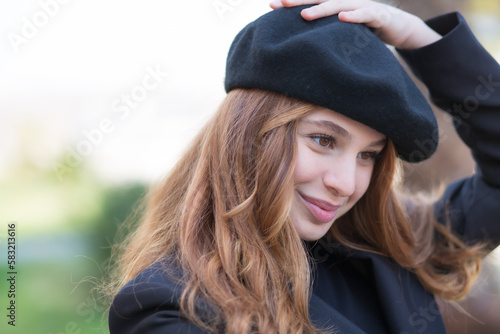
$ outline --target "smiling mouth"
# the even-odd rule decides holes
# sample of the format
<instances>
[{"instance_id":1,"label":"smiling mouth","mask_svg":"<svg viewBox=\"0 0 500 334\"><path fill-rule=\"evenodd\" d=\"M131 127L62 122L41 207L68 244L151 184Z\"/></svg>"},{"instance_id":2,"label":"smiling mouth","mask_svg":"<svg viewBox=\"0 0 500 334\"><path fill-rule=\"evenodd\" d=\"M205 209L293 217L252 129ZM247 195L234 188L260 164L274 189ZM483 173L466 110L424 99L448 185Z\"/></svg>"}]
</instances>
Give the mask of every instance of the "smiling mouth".
<instances>
[{"instance_id":1,"label":"smiling mouth","mask_svg":"<svg viewBox=\"0 0 500 334\"><path fill-rule=\"evenodd\" d=\"M328 223L333 221L337 213L337 211L340 205L334 205L326 201L321 200L316 198L310 197L298 192L299 195L311 213L316 219L318 221L322 223Z\"/></svg>"}]
</instances>

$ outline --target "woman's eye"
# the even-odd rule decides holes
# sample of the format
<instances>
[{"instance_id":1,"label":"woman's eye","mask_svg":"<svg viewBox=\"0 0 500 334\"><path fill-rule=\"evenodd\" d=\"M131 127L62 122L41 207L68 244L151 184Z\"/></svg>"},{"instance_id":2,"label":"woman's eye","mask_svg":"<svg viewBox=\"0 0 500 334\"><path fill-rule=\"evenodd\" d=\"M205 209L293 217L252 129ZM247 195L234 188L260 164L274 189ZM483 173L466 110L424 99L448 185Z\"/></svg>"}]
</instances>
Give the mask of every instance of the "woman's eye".
<instances>
[{"instance_id":1,"label":"woman's eye","mask_svg":"<svg viewBox=\"0 0 500 334\"><path fill-rule=\"evenodd\" d=\"M358 154L358 158L359 158L362 160L368 161L369 160L373 160L373 161L379 158L380 154L376 152L371 152L367 151L369 152L361 152Z\"/></svg>"},{"instance_id":2,"label":"woman's eye","mask_svg":"<svg viewBox=\"0 0 500 334\"><path fill-rule=\"evenodd\" d=\"M329 147L333 145L334 141L334 139L328 136L312 136L311 138L322 147Z\"/></svg>"}]
</instances>

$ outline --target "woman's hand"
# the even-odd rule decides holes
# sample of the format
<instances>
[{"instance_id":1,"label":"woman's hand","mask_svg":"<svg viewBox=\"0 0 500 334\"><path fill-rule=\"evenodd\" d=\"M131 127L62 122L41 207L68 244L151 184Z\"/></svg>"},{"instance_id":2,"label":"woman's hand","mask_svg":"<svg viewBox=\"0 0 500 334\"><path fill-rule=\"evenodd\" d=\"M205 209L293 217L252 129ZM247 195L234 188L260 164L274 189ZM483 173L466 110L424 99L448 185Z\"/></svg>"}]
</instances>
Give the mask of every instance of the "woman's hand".
<instances>
[{"instance_id":1,"label":"woman's hand","mask_svg":"<svg viewBox=\"0 0 500 334\"><path fill-rule=\"evenodd\" d=\"M355 23L362 23L374 29L378 37L387 44L392 45L400 49L412 49L421 47L432 43L440 39L440 35L426 25L421 19L416 16L391 6L377 2L366 0L272 0L270 6L274 9L281 7L291 7L301 5L317 5L306 9L301 12L302 17L307 20L312 20L332 15L338 14L341 21Z\"/></svg>"}]
</instances>

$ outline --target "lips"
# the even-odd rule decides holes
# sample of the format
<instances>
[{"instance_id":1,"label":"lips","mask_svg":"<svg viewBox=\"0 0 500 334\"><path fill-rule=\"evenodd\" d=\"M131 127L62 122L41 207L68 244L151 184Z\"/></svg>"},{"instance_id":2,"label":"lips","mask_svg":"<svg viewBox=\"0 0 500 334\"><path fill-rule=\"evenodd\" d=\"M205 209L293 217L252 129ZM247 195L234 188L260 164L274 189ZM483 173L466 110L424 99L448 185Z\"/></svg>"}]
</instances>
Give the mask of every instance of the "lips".
<instances>
[{"instance_id":1,"label":"lips","mask_svg":"<svg viewBox=\"0 0 500 334\"><path fill-rule=\"evenodd\" d=\"M338 209L341 205L334 205L326 201L311 197L305 195L299 192L298 193L307 207L311 213L319 222L323 223L327 223L333 221L336 215Z\"/></svg>"}]
</instances>

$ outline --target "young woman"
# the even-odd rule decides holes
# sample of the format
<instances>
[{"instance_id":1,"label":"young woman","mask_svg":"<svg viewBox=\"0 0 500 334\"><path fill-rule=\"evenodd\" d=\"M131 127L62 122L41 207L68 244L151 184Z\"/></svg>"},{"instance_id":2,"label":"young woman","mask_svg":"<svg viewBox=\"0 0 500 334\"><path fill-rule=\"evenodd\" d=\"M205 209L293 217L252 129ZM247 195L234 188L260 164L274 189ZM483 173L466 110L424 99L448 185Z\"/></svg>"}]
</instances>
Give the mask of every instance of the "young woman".
<instances>
[{"instance_id":1,"label":"young woman","mask_svg":"<svg viewBox=\"0 0 500 334\"><path fill-rule=\"evenodd\" d=\"M435 298L458 299L466 294L479 270L481 258L500 241L500 67L479 44L458 12L424 22L408 13L369 0L289 1L271 5L276 9L248 25L237 36L229 52L225 83L228 94L217 112L164 181L151 192L143 221L120 248L109 318L110 333L446 333ZM450 185L437 203L404 196L397 190L398 158L415 163L428 158L434 151L440 136L429 105L383 42L395 46L417 76L427 85L433 102L453 116L458 133L472 151L477 163L476 175ZM295 7L323 2L316 7Z\"/></svg>"}]
</instances>

